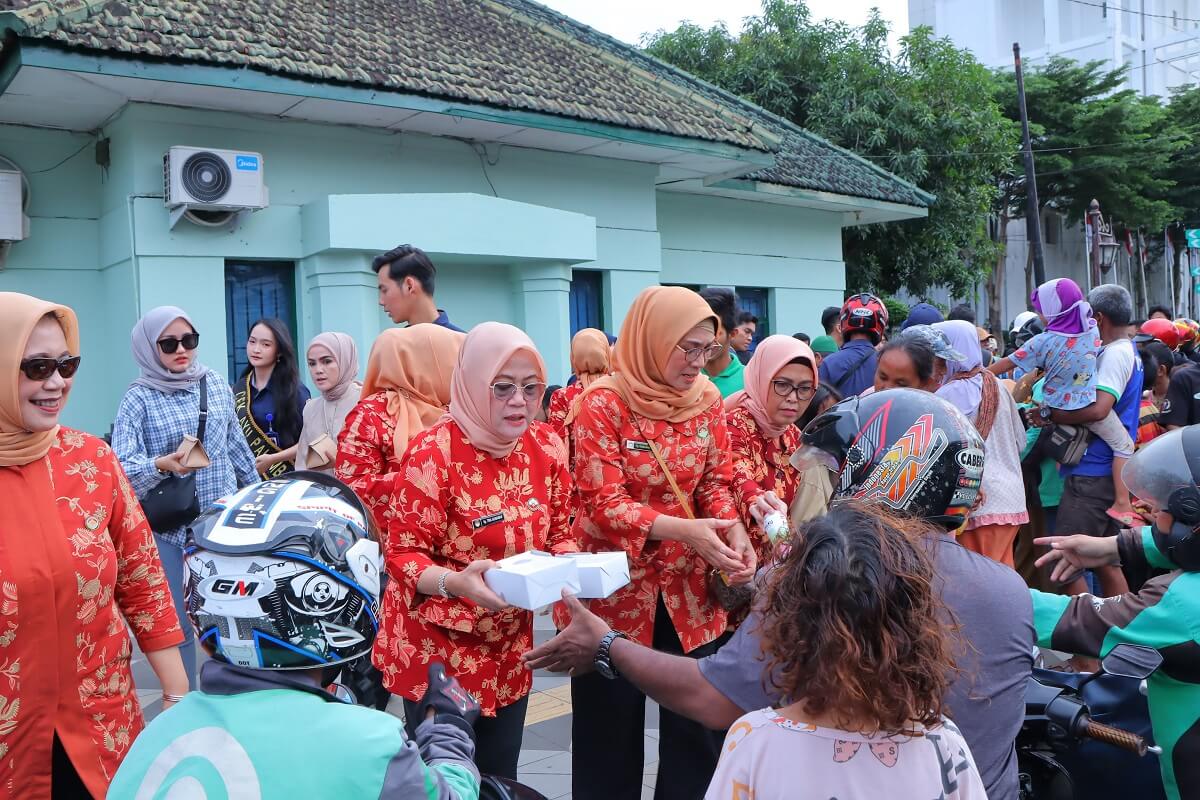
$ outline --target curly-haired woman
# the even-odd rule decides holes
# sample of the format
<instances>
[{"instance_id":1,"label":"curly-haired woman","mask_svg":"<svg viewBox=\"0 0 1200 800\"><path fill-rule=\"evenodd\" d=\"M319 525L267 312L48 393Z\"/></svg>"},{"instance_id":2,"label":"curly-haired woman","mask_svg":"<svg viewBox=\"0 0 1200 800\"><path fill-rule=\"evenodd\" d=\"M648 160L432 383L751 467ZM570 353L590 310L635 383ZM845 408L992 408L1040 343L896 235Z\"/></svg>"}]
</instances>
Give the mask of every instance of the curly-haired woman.
<instances>
[{"instance_id":1,"label":"curly-haired woman","mask_svg":"<svg viewBox=\"0 0 1200 800\"><path fill-rule=\"evenodd\" d=\"M847 501L806 525L796 540L804 544L791 550L770 584L764 610L763 644L771 665L772 681L787 699L779 709L767 708L743 716L728 731L722 756L706 798L754 797L758 800L795 797L798 785L811 797L885 797L901 800L938 796L952 800L987 797L975 763L958 729L942 717L943 699L954 666L944 612L934 594L932 563L921 543L925 522L892 518L879 508Z\"/></svg>"}]
</instances>

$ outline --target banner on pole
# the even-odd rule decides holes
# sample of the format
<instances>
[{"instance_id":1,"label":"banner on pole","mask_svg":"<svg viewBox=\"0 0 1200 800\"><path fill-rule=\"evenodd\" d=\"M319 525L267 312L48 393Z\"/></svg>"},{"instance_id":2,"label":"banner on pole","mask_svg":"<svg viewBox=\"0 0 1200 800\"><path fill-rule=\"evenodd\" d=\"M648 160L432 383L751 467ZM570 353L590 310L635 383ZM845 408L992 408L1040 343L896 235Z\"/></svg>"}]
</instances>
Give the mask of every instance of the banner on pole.
<instances>
[{"instance_id":1,"label":"banner on pole","mask_svg":"<svg viewBox=\"0 0 1200 800\"><path fill-rule=\"evenodd\" d=\"M1200 248L1200 229L1186 229L1185 232L1187 247L1192 248Z\"/></svg>"}]
</instances>

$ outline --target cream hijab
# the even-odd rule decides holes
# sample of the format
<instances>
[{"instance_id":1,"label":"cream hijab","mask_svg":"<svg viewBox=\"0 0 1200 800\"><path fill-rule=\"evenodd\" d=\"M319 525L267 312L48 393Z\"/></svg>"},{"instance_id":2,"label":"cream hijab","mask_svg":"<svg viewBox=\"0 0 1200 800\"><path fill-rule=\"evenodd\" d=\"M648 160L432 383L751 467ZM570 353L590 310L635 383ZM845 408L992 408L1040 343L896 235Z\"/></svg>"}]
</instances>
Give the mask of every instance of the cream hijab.
<instances>
[{"instance_id":1,"label":"cream hijab","mask_svg":"<svg viewBox=\"0 0 1200 800\"><path fill-rule=\"evenodd\" d=\"M77 319L73 310L66 306L52 303L24 294L11 292L0 292L0 379L7 382L0 390L0 466L21 466L39 460L47 454L57 437L58 427L48 431L32 432L25 429L20 406L19 389L20 365L31 334L42 317L52 313L63 329L69 351L73 356L80 353L80 345Z\"/></svg>"}]
</instances>

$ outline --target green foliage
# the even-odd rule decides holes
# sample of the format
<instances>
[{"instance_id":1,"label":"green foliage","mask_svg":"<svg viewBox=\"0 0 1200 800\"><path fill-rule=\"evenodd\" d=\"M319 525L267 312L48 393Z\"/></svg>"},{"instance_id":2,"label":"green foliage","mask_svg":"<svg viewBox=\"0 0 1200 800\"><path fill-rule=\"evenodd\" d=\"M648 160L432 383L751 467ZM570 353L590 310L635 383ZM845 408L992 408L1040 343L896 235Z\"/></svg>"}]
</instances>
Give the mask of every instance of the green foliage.
<instances>
[{"instance_id":1,"label":"green foliage","mask_svg":"<svg viewBox=\"0 0 1200 800\"><path fill-rule=\"evenodd\" d=\"M927 219L846 229L843 235L848 287L891 293L903 286L916 293L941 283L961 294L974 285L995 260L998 246L987 234L985 222L997 195L995 175L1004 169L1019 146L1016 128L995 103L993 77L970 54L920 28L902 39L901 53L893 59L887 48L887 25L875 14L859 29L834 21L814 22L802 0L764 0L762 15L749 18L736 36L720 25L706 30L688 23L671 32L660 31L646 40L648 52L749 100L867 158L937 196Z\"/></svg>"},{"instance_id":2,"label":"green foliage","mask_svg":"<svg viewBox=\"0 0 1200 800\"><path fill-rule=\"evenodd\" d=\"M906 320L910 312L908 304L894 297L882 297L881 299L888 311L889 319L889 327L893 330L897 330L901 324Z\"/></svg>"}]
</instances>

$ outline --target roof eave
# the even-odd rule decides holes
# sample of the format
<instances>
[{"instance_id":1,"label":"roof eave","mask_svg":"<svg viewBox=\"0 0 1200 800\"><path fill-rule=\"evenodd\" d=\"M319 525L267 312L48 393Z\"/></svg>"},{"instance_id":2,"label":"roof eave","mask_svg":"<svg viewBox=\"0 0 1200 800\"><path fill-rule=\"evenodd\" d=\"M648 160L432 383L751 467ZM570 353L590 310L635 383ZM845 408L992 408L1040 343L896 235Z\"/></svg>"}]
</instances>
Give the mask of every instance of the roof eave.
<instances>
[{"instance_id":1,"label":"roof eave","mask_svg":"<svg viewBox=\"0 0 1200 800\"><path fill-rule=\"evenodd\" d=\"M831 192L820 191L759 181L740 179L732 179L708 184L702 181L688 181L660 187L665 191L710 195L805 208L842 214L842 227L926 218L930 210L925 207Z\"/></svg>"}]
</instances>

